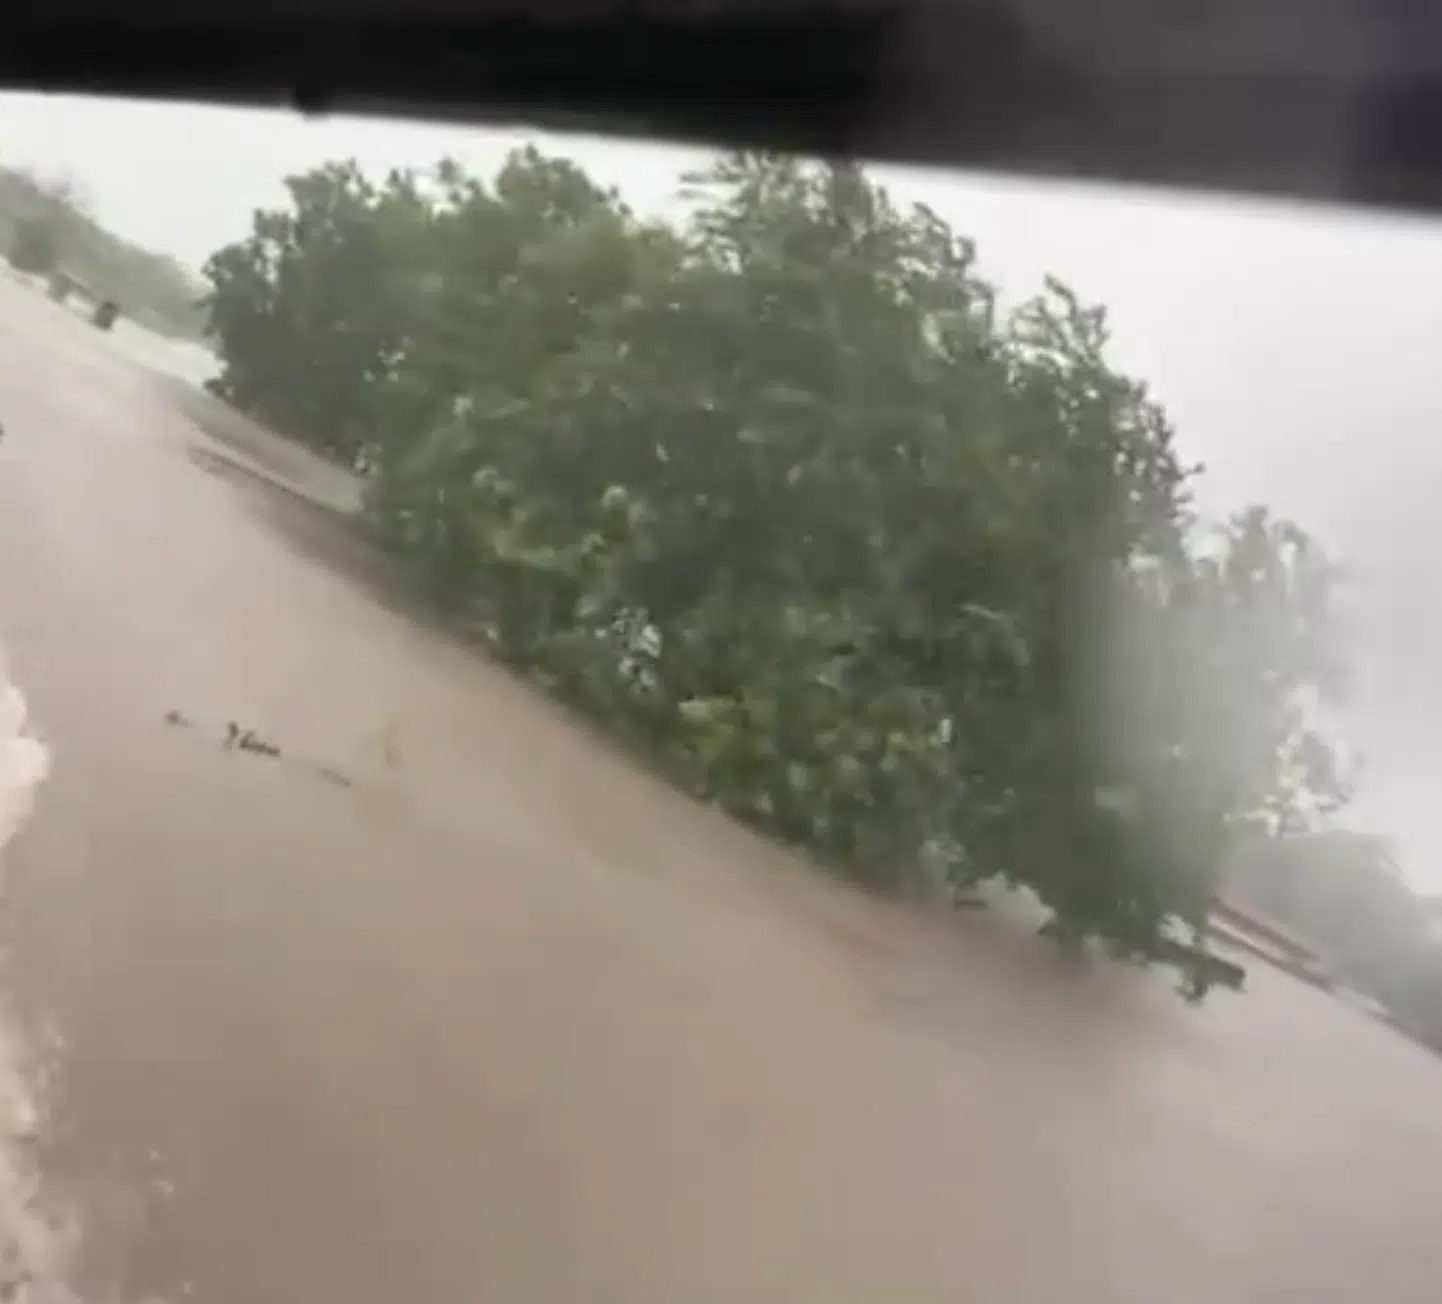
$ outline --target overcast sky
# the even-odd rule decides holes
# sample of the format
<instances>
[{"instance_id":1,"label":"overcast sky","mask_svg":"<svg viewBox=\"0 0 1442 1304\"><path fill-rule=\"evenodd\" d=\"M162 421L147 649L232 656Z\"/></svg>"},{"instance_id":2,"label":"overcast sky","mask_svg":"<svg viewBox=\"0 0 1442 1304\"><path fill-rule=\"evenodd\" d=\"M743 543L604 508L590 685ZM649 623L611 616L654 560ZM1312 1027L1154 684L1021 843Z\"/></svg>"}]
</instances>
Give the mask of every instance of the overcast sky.
<instances>
[{"instance_id":1,"label":"overcast sky","mask_svg":"<svg viewBox=\"0 0 1442 1304\"><path fill-rule=\"evenodd\" d=\"M1052 272L1110 310L1117 363L1149 381L1176 421L1184 456L1208 464L1200 498L1213 511L1264 500L1313 531L1354 572L1358 611L1356 652L1361 681L1347 728L1368 759L1364 789L1352 819L1398 837L1410 876L1442 891L1442 618L1435 607L1442 581L1442 224L1118 189L1030 185L971 175L879 168L897 198L923 200L978 243L983 269L1012 297L1024 295ZM695 151L512 130L470 129L357 119L305 120L280 112L146 105L11 94L0 98L0 160L74 178L104 225L198 267L211 250L245 233L252 209L278 201L282 177L332 157L355 157L368 171L431 163L445 154L490 173L514 145L529 138L569 154L643 210L670 206L679 174L703 156Z\"/></svg>"}]
</instances>

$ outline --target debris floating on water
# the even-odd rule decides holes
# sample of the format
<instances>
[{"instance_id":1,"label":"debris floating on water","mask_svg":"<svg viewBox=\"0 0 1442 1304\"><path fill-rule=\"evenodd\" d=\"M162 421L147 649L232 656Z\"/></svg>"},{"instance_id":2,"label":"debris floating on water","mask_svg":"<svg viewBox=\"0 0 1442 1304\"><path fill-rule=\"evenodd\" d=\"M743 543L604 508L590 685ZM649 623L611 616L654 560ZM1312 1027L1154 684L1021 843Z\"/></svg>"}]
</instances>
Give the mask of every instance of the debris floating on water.
<instances>
[{"instance_id":1,"label":"debris floating on water","mask_svg":"<svg viewBox=\"0 0 1442 1304\"><path fill-rule=\"evenodd\" d=\"M228 721L226 735L223 745L227 750L240 750L277 759L281 753L278 747L260 738L253 730L243 729L234 721Z\"/></svg>"},{"instance_id":2,"label":"debris floating on water","mask_svg":"<svg viewBox=\"0 0 1442 1304\"><path fill-rule=\"evenodd\" d=\"M340 772L324 765L317 765L311 767L316 775L323 780L340 787L351 788L354 784L352 780Z\"/></svg>"},{"instance_id":3,"label":"debris floating on water","mask_svg":"<svg viewBox=\"0 0 1442 1304\"><path fill-rule=\"evenodd\" d=\"M240 751L272 759L282 759L283 754L280 746L262 737L256 730L243 727L237 720L228 720L221 732L220 747L227 751ZM354 781L339 770L327 764L296 759L292 756L291 761L334 786L352 789L355 785ZM196 722L178 709L171 709L164 717L166 725L194 729Z\"/></svg>"}]
</instances>

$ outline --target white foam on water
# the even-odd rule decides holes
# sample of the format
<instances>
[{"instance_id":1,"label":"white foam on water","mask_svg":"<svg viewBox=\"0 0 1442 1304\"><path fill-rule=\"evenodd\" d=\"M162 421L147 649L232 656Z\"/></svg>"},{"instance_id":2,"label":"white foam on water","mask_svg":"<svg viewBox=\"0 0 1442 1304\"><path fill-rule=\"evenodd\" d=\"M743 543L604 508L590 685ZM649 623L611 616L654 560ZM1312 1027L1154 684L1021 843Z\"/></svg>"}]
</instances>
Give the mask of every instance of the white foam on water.
<instances>
[{"instance_id":1,"label":"white foam on water","mask_svg":"<svg viewBox=\"0 0 1442 1304\"><path fill-rule=\"evenodd\" d=\"M50 754L48 749L28 732L26 702L18 687L10 680L0 659L0 851L8 844L32 811L37 789L49 774Z\"/></svg>"},{"instance_id":2,"label":"white foam on water","mask_svg":"<svg viewBox=\"0 0 1442 1304\"><path fill-rule=\"evenodd\" d=\"M38 1174L30 1152L42 1125L26 1047L4 991L0 991L0 1299L23 1304L74 1304L75 1298L61 1280L71 1239L40 1207ZM51 751L29 731L25 698L9 677L0 657L0 896L7 890L5 849L33 812L37 791L50 773Z\"/></svg>"}]
</instances>

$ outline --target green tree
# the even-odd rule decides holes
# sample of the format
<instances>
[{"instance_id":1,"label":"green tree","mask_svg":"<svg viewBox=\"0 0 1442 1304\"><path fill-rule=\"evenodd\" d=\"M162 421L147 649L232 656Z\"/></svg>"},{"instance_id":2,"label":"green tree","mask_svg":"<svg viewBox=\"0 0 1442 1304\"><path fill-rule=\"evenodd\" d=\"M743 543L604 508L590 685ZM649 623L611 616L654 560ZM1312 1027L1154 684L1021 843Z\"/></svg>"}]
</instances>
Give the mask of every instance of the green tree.
<instances>
[{"instance_id":1,"label":"green tree","mask_svg":"<svg viewBox=\"0 0 1442 1304\"><path fill-rule=\"evenodd\" d=\"M86 220L83 202L74 183L62 178L45 181L30 176L28 190L23 211L13 225L10 260L17 269L31 274L48 276L61 271L76 247L78 230Z\"/></svg>"},{"instance_id":2,"label":"green tree","mask_svg":"<svg viewBox=\"0 0 1442 1304\"><path fill-rule=\"evenodd\" d=\"M1085 742L1088 767L1109 791L1124 794L1132 811L1128 842L1151 878L1170 872L1176 879L1167 895L1171 911L1201 931L1221 874L1239 839L1267 838L1311 823L1341 807L1348 789L1320 726L1320 712L1343 688L1331 624L1336 571L1302 532L1254 508L1184 549L1139 556L1090 591L1088 624L1071 635L1082 671L1078 733Z\"/></svg>"},{"instance_id":3,"label":"green tree","mask_svg":"<svg viewBox=\"0 0 1442 1304\"><path fill-rule=\"evenodd\" d=\"M592 185L575 166L528 151L515 153L489 188L445 164L432 179L425 261L417 265L408 337L371 393L372 504L377 522L409 552L431 590L459 602L481 591L500 603L501 576L481 573L486 566L507 566L478 533L478 513L493 491L500 465L535 463L530 529L539 532L542 509L554 515L548 546L572 543L577 530L568 483L585 472L564 460L607 456L604 440L587 438L584 406L566 412L563 390L549 396L549 385L585 383L576 363L586 350L604 343L605 320L655 257L665 258L665 235L640 228L614 196ZM520 637L518 626L502 621L512 642ZM558 482L542 493L547 475ZM565 428L551 421L560 412Z\"/></svg>"},{"instance_id":4,"label":"green tree","mask_svg":"<svg viewBox=\"0 0 1442 1304\"><path fill-rule=\"evenodd\" d=\"M346 411L346 438L366 450L371 522L430 592L501 655L641 742L691 790L877 887L903 883L926 852L959 883L999 875L1037 889L1069 932L1107 937L1119 954L1150 959L1171 919L1200 924L1232 840L1243 827L1281 828L1344 795L1308 709L1336 685L1328 629L1334 574L1301 533L1254 511L1200 545L1169 423L1143 387L1108 364L1106 318L1055 283L1005 320L968 244L926 209L900 210L857 169L752 153L728 156L688 182L689 219L674 227L643 222L570 163L523 150L487 185L448 165L379 193L343 169L293 192L296 213L258 214L253 239L212 259L213 305L231 396L265 414L297 409L306 374L293 363L332 348L325 412ZM356 343L339 358L333 336Z\"/></svg>"},{"instance_id":5,"label":"green tree","mask_svg":"<svg viewBox=\"0 0 1442 1304\"><path fill-rule=\"evenodd\" d=\"M238 407L271 422L319 450L349 462L364 444L366 398L404 331L405 251L391 240L391 209L410 200L407 177L393 176L384 189L372 185L353 163L335 163L287 180L291 209L256 212L249 239L216 252L203 269L212 287L203 302L225 367L211 388Z\"/></svg>"},{"instance_id":6,"label":"green tree","mask_svg":"<svg viewBox=\"0 0 1442 1304\"><path fill-rule=\"evenodd\" d=\"M16 270L34 275L48 275L56 268L59 258L58 236L52 225L38 215L24 217L15 223L12 233L9 260Z\"/></svg>"}]
</instances>

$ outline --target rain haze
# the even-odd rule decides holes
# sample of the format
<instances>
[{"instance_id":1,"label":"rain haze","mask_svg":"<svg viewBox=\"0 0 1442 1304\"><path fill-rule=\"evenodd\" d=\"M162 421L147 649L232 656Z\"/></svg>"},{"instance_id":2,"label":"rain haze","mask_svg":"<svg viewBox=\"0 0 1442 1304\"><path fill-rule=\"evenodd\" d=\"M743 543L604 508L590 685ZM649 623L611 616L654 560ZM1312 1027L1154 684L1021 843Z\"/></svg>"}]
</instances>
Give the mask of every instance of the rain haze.
<instances>
[{"instance_id":1,"label":"rain haze","mask_svg":"<svg viewBox=\"0 0 1442 1304\"><path fill-rule=\"evenodd\" d=\"M1438 677L1439 634L1429 595L1442 591L1442 552L1434 503L1442 475L1442 402L1430 356L1442 334L1442 229L1437 224L1372 215L1107 187L1076 187L913 169L879 168L897 199L924 201L977 243L983 270L1012 299L1027 294L1050 272L1110 311L1116 361L1148 383L1174 419L1184 457L1207 466L1197 494L1204 511L1221 514L1255 501L1265 502L1313 532L1351 572L1357 681L1345 728L1365 763L1360 792L1347 820L1396 837L1404 869L1423 889L1442 888L1442 833L1433 786L1442 770L1442 677ZM704 156L696 150L541 133L360 119L304 119L286 113L14 95L0 99L0 161L72 179L101 222L128 238L200 267L210 251L245 234L253 209L280 201L282 178L328 159L353 156L370 172L429 164L447 154L487 174L522 140L539 140L572 156L642 210L672 207L678 175Z\"/></svg>"},{"instance_id":2,"label":"rain haze","mask_svg":"<svg viewBox=\"0 0 1442 1304\"><path fill-rule=\"evenodd\" d=\"M1 95L0 469L0 1294L63 1280L81 1300L389 1304L396 1300L980 1304L1366 1300L1435 1304L1442 1272L1442 949L1414 895L1383 873L1344 893L1369 839L1266 843L1297 870L1267 878L1304 910L1193 892L1224 827L1208 804L1208 737L1246 742L1277 658L1192 698L1178 684L1207 635L1251 637L1255 607L1176 604L1137 626L1162 652L1124 665L1117 734L1159 698L1189 786L1145 785L1138 829L1090 814L1048 665L1065 599L1062 514L1093 503L1056 376L981 362L982 388L926 335L933 299L885 300L886 262L853 261L869 290L807 376L812 310L754 311L777 266L760 256L726 272L625 231L618 260L603 217L560 233L547 215L477 203L460 220L515 219L526 261L469 279L483 234L422 210L416 244L380 247L440 276L388 278L390 258L281 262L280 311L266 315L242 267L220 313L233 375L258 356L260 383L228 404L192 383L211 369L181 277L115 246L114 234L200 270L285 196L284 178L345 158L375 177L449 158L484 178L523 142L571 159L643 213L681 217L680 179L706 152L532 131ZM922 202L977 245L981 271L1015 305L1055 276L1110 315L1113 366L1144 381L1170 414L1204 519L1263 504L1312 532L1351 576L1345 615L1356 684L1339 725L1366 768L1343 825L1391 835L1416 886L1442 894L1442 824L1432 792L1442 694L1429 601L1442 577L1433 504L1442 474L1430 353L1442 336L1442 225L1213 198L876 167L896 202ZM599 740L468 641L525 651L538 627L555 647L521 669L561 672L637 723L672 722L656 753L703 763L680 793ZM985 421L946 423L997 489L916 436L926 458L891 481L870 434L954 402L968 414L992 394L1041 455L995 458ZM965 615L969 653L925 680L891 652L838 659L832 631L893 630L919 595L940 616ZM383 277L407 345L377 380L375 334L349 359L345 325L377 300L351 273ZM721 812L744 801L812 849L884 876L876 893L820 872ZM575 267L615 289L581 317L593 350L535 348L581 285ZM686 438L739 355L746 407L719 442ZM578 487L493 511L555 447ZM936 700L970 710L980 673L988 766L937 720ZM738 555L766 575L783 547L819 560L753 606ZM446 633L421 583L458 572L468 627ZM15 168L63 183L107 234L42 204ZM1013 871L1037 891L975 899L969 869ZM862 340L853 395L839 396L830 360ZM972 824L992 774L1011 784L998 821ZM792 305L818 302L807 257L785 272ZM1148 964L1084 963L1088 932ZM993 826L1011 841L973 867L965 837ZM770 439L772 408L823 413ZM943 528L918 529L914 493L932 493ZM810 588L839 605L812 640ZM1177 923L1213 907L1194 945ZM686 564L649 567L658 540ZM526 401L480 409L496 387Z\"/></svg>"}]
</instances>

